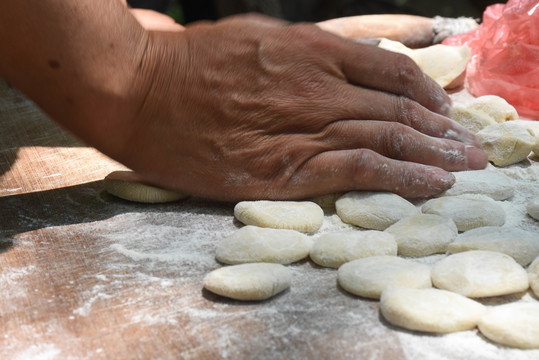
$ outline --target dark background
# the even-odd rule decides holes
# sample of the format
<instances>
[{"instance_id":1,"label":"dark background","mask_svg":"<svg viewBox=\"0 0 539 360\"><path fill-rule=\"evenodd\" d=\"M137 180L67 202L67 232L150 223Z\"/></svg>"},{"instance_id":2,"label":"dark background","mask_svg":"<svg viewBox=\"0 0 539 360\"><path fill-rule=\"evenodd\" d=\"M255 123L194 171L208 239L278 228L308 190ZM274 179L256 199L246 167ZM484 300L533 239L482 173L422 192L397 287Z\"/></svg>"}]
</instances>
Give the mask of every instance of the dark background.
<instances>
[{"instance_id":1,"label":"dark background","mask_svg":"<svg viewBox=\"0 0 539 360\"><path fill-rule=\"evenodd\" d=\"M429 17L437 16L454 17L464 16L480 19L486 6L501 1L485 0L378 0L373 1L363 0L127 0L131 7L138 8L144 8L156 10L170 15L178 22L184 24L199 20L213 20L230 15L249 12L257 12L295 22L302 21L316 22L338 17L358 15L395 13L419 15Z\"/></svg>"}]
</instances>

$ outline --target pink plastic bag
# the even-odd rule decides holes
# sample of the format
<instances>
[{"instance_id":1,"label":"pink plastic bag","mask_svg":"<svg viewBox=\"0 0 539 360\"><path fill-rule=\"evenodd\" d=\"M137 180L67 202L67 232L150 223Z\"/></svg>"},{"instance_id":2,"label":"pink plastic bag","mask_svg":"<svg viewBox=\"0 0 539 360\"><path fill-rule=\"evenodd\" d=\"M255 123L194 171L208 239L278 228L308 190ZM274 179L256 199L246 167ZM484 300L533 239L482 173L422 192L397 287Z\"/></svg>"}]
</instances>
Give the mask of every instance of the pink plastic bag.
<instances>
[{"instance_id":1,"label":"pink plastic bag","mask_svg":"<svg viewBox=\"0 0 539 360\"><path fill-rule=\"evenodd\" d=\"M497 95L502 97L515 107L520 115L539 120L539 0L509 0L505 5L497 4L487 7L483 15L483 21L480 27L469 33L448 38L443 43L447 45L461 45L465 44L471 49L472 57L467 67L466 80L466 86L471 93L476 96L487 95Z\"/></svg>"}]
</instances>

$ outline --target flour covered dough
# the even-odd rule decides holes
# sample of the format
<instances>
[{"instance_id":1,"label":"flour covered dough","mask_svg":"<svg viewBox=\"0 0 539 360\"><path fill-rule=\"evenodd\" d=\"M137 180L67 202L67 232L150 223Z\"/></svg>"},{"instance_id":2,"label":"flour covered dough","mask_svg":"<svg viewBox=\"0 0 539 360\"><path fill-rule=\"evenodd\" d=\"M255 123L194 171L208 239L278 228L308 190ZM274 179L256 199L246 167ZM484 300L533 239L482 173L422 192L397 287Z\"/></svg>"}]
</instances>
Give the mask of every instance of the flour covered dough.
<instances>
[{"instance_id":1,"label":"flour covered dough","mask_svg":"<svg viewBox=\"0 0 539 360\"><path fill-rule=\"evenodd\" d=\"M529 286L528 276L525 270L508 255L496 252L479 250L474 250L451 255L441 260L434 265L431 270L431 274L433 285L439 288L451 291L469 297L486 297L511 294L527 290Z\"/></svg>"},{"instance_id":2,"label":"flour covered dough","mask_svg":"<svg viewBox=\"0 0 539 360\"><path fill-rule=\"evenodd\" d=\"M402 219L385 230L387 232L393 235L398 245L398 254L404 256L417 257L426 256L439 253L445 253L448 245L455 239L458 233L455 223L449 218L431 214L421 214Z\"/></svg>"},{"instance_id":3,"label":"flour covered dough","mask_svg":"<svg viewBox=\"0 0 539 360\"><path fill-rule=\"evenodd\" d=\"M539 220L539 197L536 197L528 202L526 209L529 216L530 216L536 220Z\"/></svg>"},{"instance_id":4,"label":"flour covered dough","mask_svg":"<svg viewBox=\"0 0 539 360\"><path fill-rule=\"evenodd\" d=\"M281 264L265 263L257 263L253 264L245 264L223 267L215 270L206 275L203 281L204 288L216 294L238 300L255 301L267 299L285 290L290 286L291 278L291 274L290 270Z\"/></svg>"},{"instance_id":5,"label":"flour covered dough","mask_svg":"<svg viewBox=\"0 0 539 360\"><path fill-rule=\"evenodd\" d=\"M445 217L451 218L461 232L484 226L500 226L504 224L506 216L504 209L492 199L486 197L467 195L460 196L448 196L429 200L421 208L423 213L429 214L433 214Z\"/></svg>"},{"instance_id":6,"label":"flour covered dough","mask_svg":"<svg viewBox=\"0 0 539 360\"><path fill-rule=\"evenodd\" d=\"M379 231L373 230L355 231L327 233L322 235L314 241L310 254L311 259L320 266L336 268L347 262L360 258L378 255L397 255L397 244L393 235Z\"/></svg>"},{"instance_id":7,"label":"flour covered dough","mask_svg":"<svg viewBox=\"0 0 539 360\"><path fill-rule=\"evenodd\" d=\"M356 191L347 193L338 199L336 203L336 210L338 215L344 222L364 228L378 230L384 230L391 225L403 218L420 213L418 209L411 203L405 199L393 193L379 192L363 192Z\"/></svg>"},{"instance_id":8,"label":"flour covered dough","mask_svg":"<svg viewBox=\"0 0 539 360\"><path fill-rule=\"evenodd\" d=\"M487 312L479 321L478 326L481 333L487 338L492 341L504 345L524 349L539 349L539 302L531 303L513 303L492 307Z\"/></svg>"},{"instance_id":9,"label":"flour covered dough","mask_svg":"<svg viewBox=\"0 0 539 360\"><path fill-rule=\"evenodd\" d=\"M507 121L514 120L519 118L518 114L515 108L511 105L503 98L495 95L484 95L486 96L481 96L474 99L465 107L473 110L478 110L483 112L490 116L495 122L500 123Z\"/></svg>"},{"instance_id":10,"label":"flour covered dough","mask_svg":"<svg viewBox=\"0 0 539 360\"><path fill-rule=\"evenodd\" d=\"M444 196L456 196L466 194L476 194L488 196L494 200L506 200L514 195L514 188L513 180L506 175L498 172L487 170L472 170L470 171L465 171L455 172L451 173L455 176L455 182L451 188L444 192Z\"/></svg>"},{"instance_id":11,"label":"flour covered dough","mask_svg":"<svg viewBox=\"0 0 539 360\"><path fill-rule=\"evenodd\" d=\"M489 161L498 166L506 166L517 163L527 158L536 144L536 137L532 130L510 121L488 126L477 133L477 135L481 141L483 150L487 153Z\"/></svg>"},{"instance_id":12,"label":"flour covered dough","mask_svg":"<svg viewBox=\"0 0 539 360\"><path fill-rule=\"evenodd\" d=\"M389 287L381 295L380 307L383 317L392 324L411 330L436 333L446 333L467 330L475 328L480 319L486 312L485 306L473 300L452 292L438 289L414 289Z\"/></svg>"},{"instance_id":13,"label":"flour covered dough","mask_svg":"<svg viewBox=\"0 0 539 360\"><path fill-rule=\"evenodd\" d=\"M539 254L539 234L521 229L494 226L490 227L482 227L468 231L459 235L455 241L448 246L448 253L454 253L472 250L486 250L504 253L512 257L518 263L523 266L527 265L535 259Z\"/></svg>"},{"instance_id":14,"label":"flour covered dough","mask_svg":"<svg viewBox=\"0 0 539 360\"><path fill-rule=\"evenodd\" d=\"M306 235L293 230L264 228L249 225L243 227L226 238L218 245L216 253L216 258L219 262L227 264L237 264L244 263L265 262L287 264L306 258L308 255L312 246L312 240Z\"/></svg>"},{"instance_id":15,"label":"flour covered dough","mask_svg":"<svg viewBox=\"0 0 539 360\"><path fill-rule=\"evenodd\" d=\"M178 192L157 187L147 183L138 175L132 171L115 171L104 177L104 187L107 192L117 197L134 202L147 203L163 203L175 201L183 199L187 197L185 194Z\"/></svg>"},{"instance_id":16,"label":"flour covered dough","mask_svg":"<svg viewBox=\"0 0 539 360\"><path fill-rule=\"evenodd\" d=\"M432 286L429 266L394 256L373 256L356 260L343 264L338 271L338 281L341 287L350 293L368 298L379 299L382 291L391 286L410 288L429 288Z\"/></svg>"},{"instance_id":17,"label":"flour covered dough","mask_svg":"<svg viewBox=\"0 0 539 360\"><path fill-rule=\"evenodd\" d=\"M242 201L235 205L234 212L235 217L241 222L246 225L253 225L266 228L287 229L295 230L307 233L314 233L322 226L324 214L322 208L315 203L306 201L301 202L289 201L270 201L262 200L260 201Z\"/></svg>"},{"instance_id":18,"label":"flour covered dough","mask_svg":"<svg viewBox=\"0 0 539 360\"><path fill-rule=\"evenodd\" d=\"M530 286L535 295L539 298L539 257L537 257L530 265L528 268L528 274Z\"/></svg>"},{"instance_id":19,"label":"flour covered dough","mask_svg":"<svg viewBox=\"0 0 539 360\"><path fill-rule=\"evenodd\" d=\"M479 110L470 109L462 107L454 107L451 113L450 117L457 122L472 132L475 133L490 125L496 124L496 121L483 111Z\"/></svg>"}]
</instances>

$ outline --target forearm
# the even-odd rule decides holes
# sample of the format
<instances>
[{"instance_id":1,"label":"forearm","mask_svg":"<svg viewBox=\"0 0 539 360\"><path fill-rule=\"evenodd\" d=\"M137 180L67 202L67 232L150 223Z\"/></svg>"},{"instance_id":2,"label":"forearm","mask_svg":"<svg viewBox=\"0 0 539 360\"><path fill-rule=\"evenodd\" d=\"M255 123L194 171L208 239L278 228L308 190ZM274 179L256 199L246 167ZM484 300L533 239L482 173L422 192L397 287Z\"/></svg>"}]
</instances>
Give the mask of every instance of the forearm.
<instances>
[{"instance_id":1,"label":"forearm","mask_svg":"<svg viewBox=\"0 0 539 360\"><path fill-rule=\"evenodd\" d=\"M104 139L112 137L127 126L145 95L146 87L143 74L140 69L150 37L120 1L94 0L63 1L53 0L26 0L0 2L0 74L31 98L57 121L92 145L103 148L107 152L117 152L109 142L103 143Z\"/></svg>"}]
</instances>

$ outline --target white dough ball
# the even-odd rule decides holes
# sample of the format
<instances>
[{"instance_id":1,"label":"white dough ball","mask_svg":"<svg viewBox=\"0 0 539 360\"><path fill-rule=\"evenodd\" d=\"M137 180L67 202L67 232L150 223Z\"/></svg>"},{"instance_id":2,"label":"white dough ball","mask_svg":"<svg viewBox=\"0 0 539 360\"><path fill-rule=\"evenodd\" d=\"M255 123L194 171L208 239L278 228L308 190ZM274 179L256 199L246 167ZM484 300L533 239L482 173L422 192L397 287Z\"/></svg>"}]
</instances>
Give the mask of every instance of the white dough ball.
<instances>
[{"instance_id":1,"label":"white dough ball","mask_svg":"<svg viewBox=\"0 0 539 360\"><path fill-rule=\"evenodd\" d=\"M373 256L356 260L343 264L338 271L338 281L341 287L350 293L364 297L378 299L383 291L390 286L413 288L429 288L432 286L429 266L394 256Z\"/></svg>"},{"instance_id":2,"label":"white dough ball","mask_svg":"<svg viewBox=\"0 0 539 360\"><path fill-rule=\"evenodd\" d=\"M458 233L455 223L449 218L431 214L421 214L402 219L385 230L387 232L395 236L398 246L398 254L404 256L417 257L426 256L439 253L445 253L448 245L455 239Z\"/></svg>"},{"instance_id":3,"label":"white dough ball","mask_svg":"<svg viewBox=\"0 0 539 360\"><path fill-rule=\"evenodd\" d=\"M421 213L413 204L396 194L384 192L364 192L354 191L346 194L339 198L336 203L336 210L338 215L344 222L364 228L378 230L384 230L402 218Z\"/></svg>"},{"instance_id":4,"label":"white dough ball","mask_svg":"<svg viewBox=\"0 0 539 360\"><path fill-rule=\"evenodd\" d=\"M473 229L459 235L455 241L448 246L448 253L454 253L472 250L487 250L497 252L504 253L510 256L518 263L523 266L527 265L539 255L539 234L516 228L509 228L494 226Z\"/></svg>"},{"instance_id":5,"label":"white dough ball","mask_svg":"<svg viewBox=\"0 0 539 360\"><path fill-rule=\"evenodd\" d=\"M488 126L477 133L477 135L481 141L483 150L487 153L489 161L493 162L496 166L505 166L517 163L527 158L536 143L536 139L532 130L510 121Z\"/></svg>"},{"instance_id":6,"label":"white dough ball","mask_svg":"<svg viewBox=\"0 0 539 360\"><path fill-rule=\"evenodd\" d=\"M527 290L529 286L528 276L525 270L508 255L496 252L479 250L474 250L451 255L441 260L435 264L431 270L432 283L438 288L448 290L469 297L486 297L510 294Z\"/></svg>"},{"instance_id":7,"label":"white dough ball","mask_svg":"<svg viewBox=\"0 0 539 360\"><path fill-rule=\"evenodd\" d=\"M495 200L504 200L513 196L514 192L514 187L513 180L506 175L498 172L486 170L473 170L469 171L453 172L455 178L455 182L451 188L444 192L444 196L456 196L466 194L476 194L485 195Z\"/></svg>"},{"instance_id":8,"label":"white dough ball","mask_svg":"<svg viewBox=\"0 0 539 360\"><path fill-rule=\"evenodd\" d=\"M327 233L322 235L314 241L310 254L311 259L316 263L321 266L336 268L347 262L360 258L378 255L397 255L397 244L393 235L379 231L372 230L366 231L354 231Z\"/></svg>"},{"instance_id":9,"label":"white dough ball","mask_svg":"<svg viewBox=\"0 0 539 360\"><path fill-rule=\"evenodd\" d=\"M438 289L415 289L390 287L382 293L380 304L381 313L387 321L394 325L413 330L436 333L447 333L467 330L475 328L479 320L485 313L486 307L478 302L455 293Z\"/></svg>"},{"instance_id":10,"label":"white dough ball","mask_svg":"<svg viewBox=\"0 0 539 360\"><path fill-rule=\"evenodd\" d=\"M511 120L515 120L519 118L518 114L515 108L511 105L503 98L495 95L485 95L474 99L471 103L466 106L466 108L474 110L478 110L483 112L489 115L492 119L498 123L500 123Z\"/></svg>"},{"instance_id":11,"label":"white dough ball","mask_svg":"<svg viewBox=\"0 0 539 360\"><path fill-rule=\"evenodd\" d=\"M292 201L272 201L263 200L259 201L244 201L237 203L234 209L234 217L245 225L253 225L266 228L285 229L295 230L307 233L314 233L322 226L324 215L323 211L317 204L307 201L298 202Z\"/></svg>"},{"instance_id":12,"label":"white dough ball","mask_svg":"<svg viewBox=\"0 0 539 360\"><path fill-rule=\"evenodd\" d=\"M428 200L421 208L423 213L437 215L450 218L454 221L459 231L465 231L476 228L486 226L500 226L504 224L506 216L504 209L497 203L489 198L466 196L447 196Z\"/></svg>"},{"instance_id":13,"label":"white dough ball","mask_svg":"<svg viewBox=\"0 0 539 360\"><path fill-rule=\"evenodd\" d=\"M539 220L539 197L537 197L528 202L528 203L526 207L527 212L529 216L530 216L536 220Z\"/></svg>"},{"instance_id":14,"label":"white dough ball","mask_svg":"<svg viewBox=\"0 0 539 360\"><path fill-rule=\"evenodd\" d=\"M528 274L530 286L535 295L539 298L539 257L537 257L530 265L528 268Z\"/></svg>"},{"instance_id":15,"label":"white dough ball","mask_svg":"<svg viewBox=\"0 0 539 360\"><path fill-rule=\"evenodd\" d=\"M478 326L481 333L487 338L492 341L504 345L524 349L539 349L539 303L535 302L533 303L513 303L491 307L487 312L479 321Z\"/></svg>"},{"instance_id":16,"label":"white dough ball","mask_svg":"<svg viewBox=\"0 0 539 360\"><path fill-rule=\"evenodd\" d=\"M215 270L206 275L203 281L204 288L216 294L239 300L263 300L273 296L283 291L289 287L291 282L291 274L290 270L281 264L265 263L257 263L253 264L245 264L223 267Z\"/></svg>"},{"instance_id":17,"label":"white dough ball","mask_svg":"<svg viewBox=\"0 0 539 360\"><path fill-rule=\"evenodd\" d=\"M245 226L224 239L217 247L216 258L219 262L229 264L234 264L260 262L266 262L288 264L306 258L308 255L312 246L312 240L304 234L293 230L264 228L260 228L255 226Z\"/></svg>"}]
</instances>

